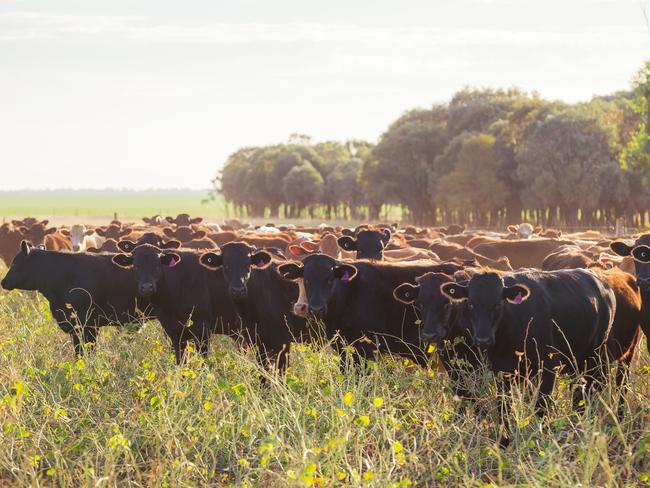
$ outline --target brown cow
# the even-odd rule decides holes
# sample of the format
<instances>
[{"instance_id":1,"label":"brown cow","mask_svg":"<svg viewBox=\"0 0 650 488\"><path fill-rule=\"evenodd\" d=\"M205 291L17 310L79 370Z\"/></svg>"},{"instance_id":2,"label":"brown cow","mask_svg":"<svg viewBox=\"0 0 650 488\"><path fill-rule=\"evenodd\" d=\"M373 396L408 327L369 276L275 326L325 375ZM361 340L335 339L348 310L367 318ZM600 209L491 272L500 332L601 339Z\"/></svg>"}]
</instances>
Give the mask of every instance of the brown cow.
<instances>
[{"instance_id":1,"label":"brown cow","mask_svg":"<svg viewBox=\"0 0 650 488\"><path fill-rule=\"evenodd\" d=\"M171 217L169 216L165 218L168 223L174 224L179 227L183 226L184 227L188 227L193 224L199 224L204 220L200 217L192 218L188 214L182 213L183 214L178 214L176 218Z\"/></svg>"},{"instance_id":2,"label":"brown cow","mask_svg":"<svg viewBox=\"0 0 650 488\"><path fill-rule=\"evenodd\" d=\"M563 269L575 269L579 268L588 269L599 265L593 259L593 254L584 250L578 246L570 245L566 245L560 247L545 257L542 263L541 269L545 271L551 271Z\"/></svg>"},{"instance_id":3,"label":"brown cow","mask_svg":"<svg viewBox=\"0 0 650 488\"><path fill-rule=\"evenodd\" d=\"M4 262L7 267L10 265L14 257L20 251L20 242L24 239L22 233L13 224L7 223L0 225L0 257Z\"/></svg>"},{"instance_id":4,"label":"brown cow","mask_svg":"<svg viewBox=\"0 0 650 488\"><path fill-rule=\"evenodd\" d=\"M501 257L494 259L483 255L458 244L450 243L442 241L432 243L429 249L438 255L443 260L447 260L455 258L463 260L475 260L483 266L487 266L495 270L508 271L512 271L513 269L507 257Z\"/></svg>"},{"instance_id":5,"label":"brown cow","mask_svg":"<svg viewBox=\"0 0 650 488\"><path fill-rule=\"evenodd\" d=\"M117 241L121 240L124 237L131 234L133 230L130 228L122 228L121 224L111 223L109 226L96 228L95 231L98 235L107 239L113 239Z\"/></svg>"},{"instance_id":6,"label":"brown cow","mask_svg":"<svg viewBox=\"0 0 650 488\"><path fill-rule=\"evenodd\" d=\"M474 252L492 259L498 259L504 256L508 258L514 269L525 268L540 268L545 257L552 252L561 246L573 244L571 241L565 241L553 239L535 239L531 240L507 241L480 244L474 248Z\"/></svg>"}]
</instances>

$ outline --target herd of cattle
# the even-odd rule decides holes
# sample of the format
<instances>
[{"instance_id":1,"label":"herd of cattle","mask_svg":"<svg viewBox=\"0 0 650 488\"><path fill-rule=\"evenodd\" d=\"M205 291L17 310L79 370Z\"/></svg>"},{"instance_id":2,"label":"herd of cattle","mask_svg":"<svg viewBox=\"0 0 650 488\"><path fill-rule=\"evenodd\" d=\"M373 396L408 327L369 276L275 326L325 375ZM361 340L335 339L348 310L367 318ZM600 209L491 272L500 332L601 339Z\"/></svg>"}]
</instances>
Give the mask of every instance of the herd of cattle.
<instances>
[{"instance_id":1,"label":"herd of cattle","mask_svg":"<svg viewBox=\"0 0 650 488\"><path fill-rule=\"evenodd\" d=\"M29 218L0 225L0 256L10 268L2 282L3 289L37 290L49 301L51 313L63 331L71 335L76 355L95 344L98 326L130 323L145 318L157 319L172 343L177 362L182 362L188 341L193 340L201 354L207 354L210 334L227 334L244 346L256 345L260 362L285 370L291 341L310 340L309 316L322 320L326 334L342 358L354 351L355 362L386 350L426 365L431 342L437 344L437 353L457 396L472 397L462 378L483 363L511 380L498 383L506 392L512 380L530 376L539 379L538 411L543 413L558 372L582 374L585 382L575 389L574 406L582 407L584 394L600 388L611 364L616 366L616 382L621 387L643 334L650 334L650 235L631 236L629 241L611 239L593 231L564 235L559 231L535 228L526 223L509 227L505 233L469 231L455 225L442 228L401 227L397 225L363 225L350 229L321 225L313 228L269 224L253 228L234 219L223 224L203 224L201 219L182 214L175 218L154 216L137 225L112 221L108 226L94 227L75 225L68 228L48 227L48 222Z\"/></svg>"}]
</instances>

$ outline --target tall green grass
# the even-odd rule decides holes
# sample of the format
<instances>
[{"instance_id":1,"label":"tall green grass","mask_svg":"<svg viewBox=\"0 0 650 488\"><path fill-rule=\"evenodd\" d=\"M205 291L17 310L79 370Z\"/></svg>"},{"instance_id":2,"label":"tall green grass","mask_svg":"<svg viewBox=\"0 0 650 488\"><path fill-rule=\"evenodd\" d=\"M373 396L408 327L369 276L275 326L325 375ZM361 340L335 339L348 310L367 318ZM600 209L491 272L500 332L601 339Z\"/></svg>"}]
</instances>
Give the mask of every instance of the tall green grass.
<instances>
[{"instance_id":1,"label":"tall green grass","mask_svg":"<svg viewBox=\"0 0 650 488\"><path fill-rule=\"evenodd\" d=\"M514 437L510 449L497 447L495 387L488 373L482 379L483 396L475 405L453 400L445 374L435 369L422 369L402 360L385 356L361 373L353 368L341 374L336 356L326 344L293 345L290 369L283 378L271 374L269 386L260 385L261 372L251 351L238 351L228 338L213 338L207 362L192 353L186 366L176 367L162 329L153 321L138 330L103 328L95 351L81 360L72 360L72 344L52 320L45 300L36 294L16 291L0 294L0 484L68 486L197 486L201 485L236 486L647 486L650 469L650 364L646 351L634 363L623 422L616 420L615 393L610 386L579 415L571 411L567 381L560 381L555 393L557 401L546 420L535 416L529 394L516 389L513 394Z\"/></svg>"}]
</instances>

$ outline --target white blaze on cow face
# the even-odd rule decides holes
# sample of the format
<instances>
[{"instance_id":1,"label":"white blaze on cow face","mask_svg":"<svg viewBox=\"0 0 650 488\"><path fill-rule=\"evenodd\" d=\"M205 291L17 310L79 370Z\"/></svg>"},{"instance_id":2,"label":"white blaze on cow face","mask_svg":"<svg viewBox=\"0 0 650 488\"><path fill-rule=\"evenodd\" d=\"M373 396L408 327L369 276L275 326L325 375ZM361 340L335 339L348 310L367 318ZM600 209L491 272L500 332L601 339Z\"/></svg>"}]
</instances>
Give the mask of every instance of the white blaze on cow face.
<instances>
[{"instance_id":1,"label":"white blaze on cow face","mask_svg":"<svg viewBox=\"0 0 650 488\"><path fill-rule=\"evenodd\" d=\"M296 302L293 307L293 313L297 316L303 317L307 315L308 309L308 304L306 292L303 279L299 278L294 281L298 284L299 290L299 296Z\"/></svg>"}]
</instances>

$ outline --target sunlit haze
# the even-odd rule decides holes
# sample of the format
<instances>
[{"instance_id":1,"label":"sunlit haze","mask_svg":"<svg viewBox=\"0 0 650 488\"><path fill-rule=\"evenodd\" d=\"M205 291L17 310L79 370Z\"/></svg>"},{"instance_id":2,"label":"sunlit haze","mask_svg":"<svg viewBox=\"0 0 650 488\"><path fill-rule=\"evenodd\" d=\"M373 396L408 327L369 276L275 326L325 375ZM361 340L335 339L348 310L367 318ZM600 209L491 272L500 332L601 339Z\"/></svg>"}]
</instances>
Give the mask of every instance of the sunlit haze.
<instances>
[{"instance_id":1,"label":"sunlit haze","mask_svg":"<svg viewBox=\"0 0 650 488\"><path fill-rule=\"evenodd\" d=\"M407 109L444 101L464 86L517 87L537 91L546 98L574 101L629 88L631 77L650 53L650 32L644 14L648 1L603 1L413 0L398 2L372 0L315 2L302 0L188 1L0 0L0 190L60 188L206 188L229 154L241 146L283 142L294 132L309 134L316 140L359 138L375 141L390 122Z\"/></svg>"}]
</instances>

